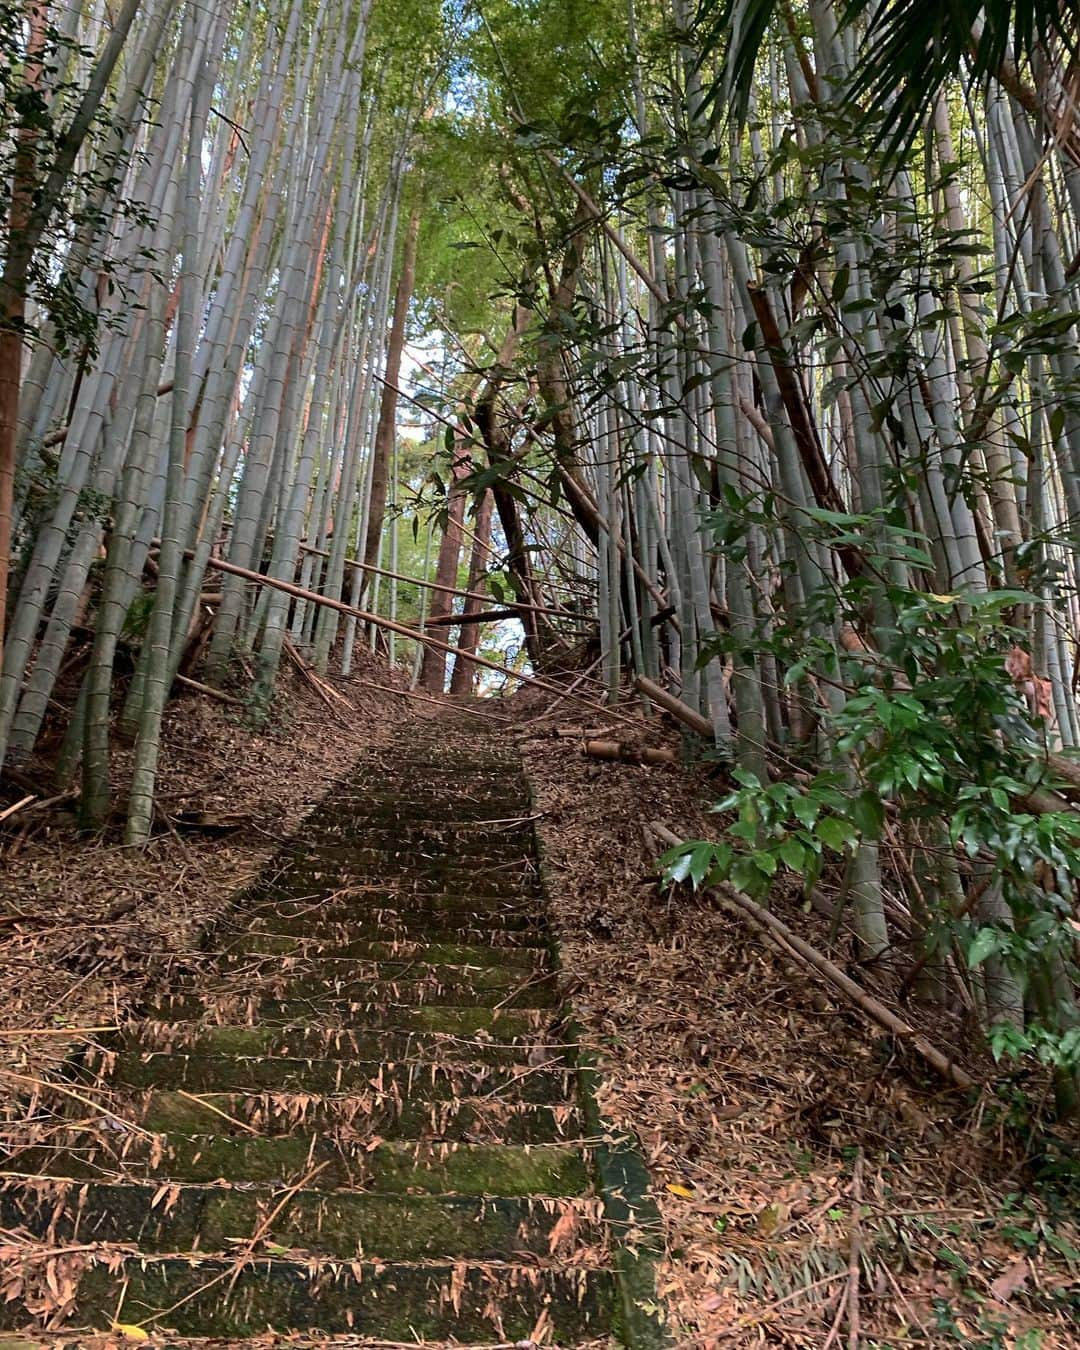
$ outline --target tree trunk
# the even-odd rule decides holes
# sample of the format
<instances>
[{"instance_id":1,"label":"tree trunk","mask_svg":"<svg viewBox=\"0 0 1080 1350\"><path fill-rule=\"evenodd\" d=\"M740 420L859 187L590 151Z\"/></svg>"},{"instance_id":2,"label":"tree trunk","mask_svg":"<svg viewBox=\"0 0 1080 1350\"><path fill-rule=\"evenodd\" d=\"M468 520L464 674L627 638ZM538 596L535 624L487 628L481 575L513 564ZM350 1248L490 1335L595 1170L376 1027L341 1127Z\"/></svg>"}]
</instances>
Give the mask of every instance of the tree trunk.
<instances>
[{"instance_id":1,"label":"tree trunk","mask_svg":"<svg viewBox=\"0 0 1080 1350\"><path fill-rule=\"evenodd\" d=\"M474 534L467 588L471 593L478 590L485 574L490 548L493 502L490 490L485 490L474 519ZM458 642L459 654L454 663L450 688L451 695L458 697L472 695L476 666L467 657L476 651L479 644L480 625L473 623L463 623L460 629ZM467 616L481 612L482 601L474 596L467 596L464 602L462 613Z\"/></svg>"},{"instance_id":2,"label":"tree trunk","mask_svg":"<svg viewBox=\"0 0 1080 1350\"><path fill-rule=\"evenodd\" d=\"M459 444L456 448L448 500L448 515L438 554L435 581L438 586L451 587L456 585L462 544L466 495L459 483L471 470L467 447ZM428 647L424 652L420 681L420 687L433 693L443 693L445 684L446 653ZM434 599L429 621L438 621L452 613L453 596L447 591L433 591Z\"/></svg>"},{"instance_id":3,"label":"tree trunk","mask_svg":"<svg viewBox=\"0 0 1080 1350\"><path fill-rule=\"evenodd\" d=\"M377 563L387 498L389 466L395 435L398 388L408 310L415 282L417 242L420 219L420 202L416 201L410 217L405 242L401 269L395 295L394 311L385 367L384 385L374 445L369 500L369 510L363 557L365 565L373 566Z\"/></svg>"}]
</instances>

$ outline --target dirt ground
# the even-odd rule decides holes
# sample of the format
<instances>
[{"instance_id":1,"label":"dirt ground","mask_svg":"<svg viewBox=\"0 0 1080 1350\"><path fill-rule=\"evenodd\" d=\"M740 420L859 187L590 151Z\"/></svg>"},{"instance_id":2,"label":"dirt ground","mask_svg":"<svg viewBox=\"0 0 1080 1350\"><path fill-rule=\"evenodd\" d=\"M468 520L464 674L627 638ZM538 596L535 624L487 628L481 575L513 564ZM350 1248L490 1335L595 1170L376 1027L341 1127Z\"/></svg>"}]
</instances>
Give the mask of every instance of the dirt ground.
<instances>
[{"instance_id":1,"label":"dirt ground","mask_svg":"<svg viewBox=\"0 0 1080 1350\"><path fill-rule=\"evenodd\" d=\"M760 1346L1038 1350L1080 1346L1080 1238L1076 1232L1077 1193L1055 1169L1054 1138L1025 1130L1006 1093L965 1094L950 1089L825 985L706 895L661 891L654 821L685 837L716 837L719 822L707 809L723 789L707 770L592 760L582 753L582 732L599 730L640 745L677 747L677 737L652 725L646 731L566 703L549 716L536 696L509 700L497 713L510 719L533 782L567 989L585 1034L607 1064L603 1106L610 1120L636 1134L654 1177L666 1236L657 1282L675 1345L698 1347ZM196 962L199 935L363 749L407 734L413 719L440 716L439 707L394 693L395 679L373 658L352 679L317 688L290 670L271 726L253 734L240 711L192 693L172 705L163 767L161 831L146 851L127 850L114 838L82 839L64 806L16 815L0 827L0 1086L11 1129L71 1046L117 1024L148 988ZM828 945L826 924L791 895L777 900L777 912L816 945ZM1014 1082L1015 1107L1039 1097L1043 1084ZM266 1345L328 1343L267 1337Z\"/></svg>"}]
</instances>

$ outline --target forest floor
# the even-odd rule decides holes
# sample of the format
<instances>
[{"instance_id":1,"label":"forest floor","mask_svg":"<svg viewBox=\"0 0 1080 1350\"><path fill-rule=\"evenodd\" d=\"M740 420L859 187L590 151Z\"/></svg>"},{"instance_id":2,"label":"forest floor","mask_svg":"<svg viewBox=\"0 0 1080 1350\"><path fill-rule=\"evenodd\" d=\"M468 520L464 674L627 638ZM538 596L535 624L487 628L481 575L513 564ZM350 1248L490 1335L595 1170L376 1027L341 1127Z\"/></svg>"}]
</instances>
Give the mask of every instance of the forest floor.
<instances>
[{"instance_id":1,"label":"forest floor","mask_svg":"<svg viewBox=\"0 0 1080 1350\"><path fill-rule=\"evenodd\" d=\"M722 789L708 771L595 761L580 753L583 710L550 712L531 694L487 709L510 720L533 784L567 991L586 1037L606 1062L603 1106L611 1121L636 1133L654 1177L667 1242L657 1281L675 1344L690 1347L962 1346L988 1350L1049 1350L1079 1346L1077 1201L1050 1187L1046 1138L1023 1128L1025 1110L1037 1111L1044 1086L1036 1078L1014 1084L1011 1107L989 1092L974 1101L938 1083L827 988L706 896L660 890L653 820L686 837L716 837L718 821L707 810ZM15 815L0 827L0 1090L9 1121L17 1119L72 1045L120 1022L148 989L196 966L200 934L366 747L391 742L441 710L392 692L398 680L372 659L353 678L319 687L290 672L271 725L253 734L239 710L191 694L172 705L162 769L162 829L146 851L129 851L113 838L83 839L64 808ZM829 947L827 923L790 894L773 904L801 933L859 977L840 940ZM631 730L597 712L588 726L642 744L674 746L677 738L658 729ZM944 1046L953 1030L908 1007ZM266 1345L326 1345L326 1340L267 1338Z\"/></svg>"}]
</instances>

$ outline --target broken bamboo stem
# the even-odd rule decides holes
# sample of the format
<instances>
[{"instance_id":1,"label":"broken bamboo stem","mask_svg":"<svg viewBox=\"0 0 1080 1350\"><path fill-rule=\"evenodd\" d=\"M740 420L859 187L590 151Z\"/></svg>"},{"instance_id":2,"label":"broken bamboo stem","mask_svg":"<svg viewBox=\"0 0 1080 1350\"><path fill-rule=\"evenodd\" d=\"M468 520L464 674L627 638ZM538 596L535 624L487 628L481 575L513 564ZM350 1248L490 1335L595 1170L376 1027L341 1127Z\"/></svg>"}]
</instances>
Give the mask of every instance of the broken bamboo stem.
<instances>
[{"instance_id":1,"label":"broken bamboo stem","mask_svg":"<svg viewBox=\"0 0 1080 1350\"><path fill-rule=\"evenodd\" d=\"M30 793L6 808L0 812L0 822L5 821L31 803L36 800L36 794Z\"/></svg>"},{"instance_id":2,"label":"broken bamboo stem","mask_svg":"<svg viewBox=\"0 0 1080 1350\"><path fill-rule=\"evenodd\" d=\"M637 689L679 721L705 739L712 740L714 736L713 726L708 720L656 683L644 676L637 676L634 682Z\"/></svg>"},{"instance_id":3,"label":"broken bamboo stem","mask_svg":"<svg viewBox=\"0 0 1080 1350\"><path fill-rule=\"evenodd\" d=\"M370 564L364 563L356 559L347 557L344 561L346 567L408 583L419 587L469 599L474 599L490 603L493 597L482 593L431 581ZM595 619L588 615L580 614L567 609L520 602L515 599L512 603L512 608L515 612L524 610L530 612L563 618L572 618L582 622L595 623ZM316 556L329 557L328 551L302 542L299 546L302 551Z\"/></svg>"},{"instance_id":4,"label":"broken bamboo stem","mask_svg":"<svg viewBox=\"0 0 1080 1350\"><path fill-rule=\"evenodd\" d=\"M603 740L584 740L583 745L583 753L589 757L609 761L619 761L628 763L654 765L670 765L678 762L678 757L674 751L664 748L640 748L617 741Z\"/></svg>"},{"instance_id":5,"label":"broken bamboo stem","mask_svg":"<svg viewBox=\"0 0 1080 1350\"><path fill-rule=\"evenodd\" d=\"M189 688L231 706L244 707L244 701L223 691L214 688L199 681L183 675L177 674L174 681L185 688Z\"/></svg>"},{"instance_id":6,"label":"broken bamboo stem","mask_svg":"<svg viewBox=\"0 0 1080 1350\"><path fill-rule=\"evenodd\" d=\"M206 565L292 596L355 617L362 621L398 634L421 644L426 644L456 657L461 654L458 648L410 627L339 600L313 592L294 583L268 576L212 555ZM594 711L599 707L595 702L579 694L573 694L542 678L523 674L477 654L466 653L468 659L474 663L530 686L558 695L574 698ZM637 726L637 721L613 709L604 709L604 716ZM193 550L188 549L183 555L188 558L193 557Z\"/></svg>"}]
</instances>

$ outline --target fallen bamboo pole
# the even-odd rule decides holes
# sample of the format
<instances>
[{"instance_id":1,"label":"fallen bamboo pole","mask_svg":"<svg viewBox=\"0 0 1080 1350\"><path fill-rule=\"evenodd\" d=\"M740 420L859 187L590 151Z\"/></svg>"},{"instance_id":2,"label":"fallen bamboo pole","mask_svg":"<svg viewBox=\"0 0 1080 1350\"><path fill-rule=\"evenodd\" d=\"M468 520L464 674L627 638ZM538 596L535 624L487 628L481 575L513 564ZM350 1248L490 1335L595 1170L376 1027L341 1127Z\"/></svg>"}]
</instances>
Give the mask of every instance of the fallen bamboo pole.
<instances>
[{"instance_id":1,"label":"fallen bamboo pole","mask_svg":"<svg viewBox=\"0 0 1080 1350\"><path fill-rule=\"evenodd\" d=\"M30 793L6 808L0 812L0 822L1 822L11 817L28 805L36 800L36 794Z\"/></svg>"},{"instance_id":2,"label":"fallen bamboo pole","mask_svg":"<svg viewBox=\"0 0 1080 1350\"><path fill-rule=\"evenodd\" d=\"M290 582L269 577L211 554L207 566L280 591L291 596L356 617L362 621L387 630L421 644L426 644L456 657L461 654L458 648L394 620L385 618L342 601L323 596ZM466 653L467 659L476 664L543 691L576 699L594 711L599 710L599 705L580 694L573 694L542 678L523 674L477 654ZM640 725L636 720L611 708L604 708L603 715L635 726ZM188 558L193 557L193 550L188 549L183 555Z\"/></svg>"},{"instance_id":3,"label":"fallen bamboo pole","mask_svg":"<svg viewBox=\"0 0 1080 1350\"><path fill-rule=\"evenodd\" d=\"M224 703L233 706L244 707L244 701L223 691L216 689L192 678L178 674L174 677L176 683Z\"/></svg>"},{"instance_id":4,"label":"fallen bamboo pole","mask_svg":"<svg viewBox=\"0 0 1080 1350\"><path fill-rule=\"evenodd\" d=\"M876 1023L907 1044L937 1072L958 1088L970 1090L978 1086L975 1080L924 1036L860 986L834 963L801 938L787 924L731 886L721 885L713 888L728 905L737 908L758 927L774 938L785 951L790 951L845 994L847 998ZM659 838L673 847L685 842L664 825L654 822L649 826Z\"/></svg>"},{"instance_id":5,"label":"fallen bamboo pole","mask_svg":"<svg viewBox=\"0 0 1080 1350\"><path fill-rule=\"evenodd\" d=\"M431 581L370 564L366 564L354 558L347 558L343 561L347 567L408 583L424 588L468 599L474 599L490 603L494 597L490 595ZM516 611L524 611L562 618L572 618L581 622L596 623L595 618L562 608L543 606L515 600L506 603ZM314 546L300 543L301 551L322 557L329 557L328 551ZM464 616L458 616L459 622Z\"/></svg>"},{"instance_id":6,"label":"fallen bamboo pole","mask_svg":"<svg viewBox=\"0 0 1080 1350\"><path fill-rule=\"evenodd\" d=\"M637 689L679 721L705 739L712 740L714 736L713 726L708 720L656 683L644 676L637 676L634 682Z\"/></svg>"},{"instance_id":7,"label":"fallen bamboo pole","mask_svg":"<svg viewBox=\"0 0 1080 1350\"><path fill-rule=\"evenodd\" d=\"M494 609L466 615L458 613L430 616L425 619L425 628L438 627L447 627L476 625L518 618L518 612L513 609Z\"/></svg>"}]
</instances>

